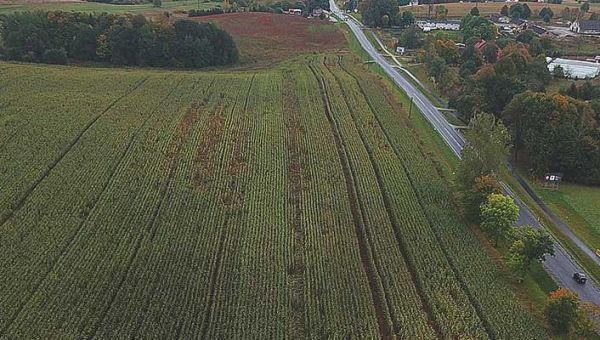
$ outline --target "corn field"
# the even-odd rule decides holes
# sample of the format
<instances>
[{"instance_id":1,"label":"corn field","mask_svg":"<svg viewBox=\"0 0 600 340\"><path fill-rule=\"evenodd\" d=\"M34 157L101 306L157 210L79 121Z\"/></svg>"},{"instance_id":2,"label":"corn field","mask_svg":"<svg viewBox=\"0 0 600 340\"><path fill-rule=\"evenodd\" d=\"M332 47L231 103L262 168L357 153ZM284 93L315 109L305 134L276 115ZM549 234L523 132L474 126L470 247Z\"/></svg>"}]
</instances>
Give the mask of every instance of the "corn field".
<instances>
[{"instance_id":1,"label":"corn field","mask_svg":"<svg viewBox=\"0 0 600 340\"><path fill-rule=\"evenodd\" d=\"M221 339L254 338L542 339L548 336L511 289L504 276L473 233L461 222L447 187L407 119L406 112L378 79L369 73L349 55L314 55L268 70L237 72L216 71L200 73L55 67L0 63L0 338L94 338Z\"/></svg>"}]
</instances>

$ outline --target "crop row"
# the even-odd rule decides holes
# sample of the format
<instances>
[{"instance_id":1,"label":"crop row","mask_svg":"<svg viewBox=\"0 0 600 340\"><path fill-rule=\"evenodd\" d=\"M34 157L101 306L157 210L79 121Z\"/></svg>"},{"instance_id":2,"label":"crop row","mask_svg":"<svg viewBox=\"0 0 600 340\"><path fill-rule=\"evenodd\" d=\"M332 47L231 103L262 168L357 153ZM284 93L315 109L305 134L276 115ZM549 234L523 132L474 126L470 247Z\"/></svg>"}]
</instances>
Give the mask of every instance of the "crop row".
<instances>
[{"instance_id":1,"label":"crop row","mask_svg":"<svg viewBox=\"0 0 600 340\"><path fill-rule=\"evenodd\" d=\"M526 338L525 327L535 327L475 238L453 213L444 184L426 155L422 153L409 126L398 119L398 112L377 83L364 78L352 61L308 57L283 69L242 73L124 72L11 65L0 72L11 73L11 82L0 82L10 94L1 93L0 120L0 132L12 132L15 138L0 139L0 185L10 187L0 200L0 315L0 338L55 338L366 338L387 337L410 338L505 338L514 333ZM38 88L58 86L64 84L64 91L47 91L27 102L25 92ZM111 87L109 96L99 90ZM510 313L519 320L504 319Z\"/></svg>"},{"instance_id":2,"label":"crop row","mask_svg":"<svg viewBox=\"0 0 600 340\"><path fill-rule=\"evenodd\" d=\"M465 336L473 338L485 338L486 334L482 324L457 280L445 256L418 205L407 178L403 175L402 167L376 124L364 97L357 88L351 77L344 75L335 58L325 61L326 65L322 68L331 90L331 98L338 102L339 109L336 119L347 128L342 135L353 150L364 150L356 162L355 171L367 171L360 176L371 179L372 183L365 184L363 191L366 195L371 195L370 201L383 197L388 201L385 213L388 220L394 220L393 226L388 223L387 229L396 233L398 244L402 247L415 274L416 285L421 288L424 295L420 298L426 301L426 307L433 311L431 317L444 337ZM394 234L385 237L390 241L394 241ZM386 268L389 273L389 267L394 265L393 261ZM381 201L376 207L385 206Z\"/></svg>"},{"instance_id":3,"label":"crop row","mask_svg":"<svg viewBox=\"0 0 600 340\"><path fill-rule=\"evenodd\" d=\"M19 246L13 251L3 252L1 257L12 259L11 265L2 269L13 275L1 275L13 289L3 286L2 290L15 292L6 296L8 302L2 305L14 309L5 315L14 316L7 324L9 333L14 330L23 337L40 330L51 334L60 327L62 333L81 332L63 324L66 317L72 322L79 322L87 316L87 311L102 307L94 298L93 290L104 282L98 273L91 275L86 270L98 271L102 270L110 276L115 275L114 266L123 266L127 259L127 253L103 250L102 246L116 246L121 242L131 242L134 236L128 229L138 225L119 213L119 209L131 209L139 219L143 210L133 204L140 202L125 196L136 192L115 190L123 185L118 182L124 172L124 166L139 166L139 151L144 145L135 140L147 137L146 122L151 123L156 111L177 104L169 89L176 88L180 79L172 77L168 79L150 79L139 92L133 93L94 124L31 195L27 202L7 225L5 240ZM134 201L131 205L112 205L118 198ZM107 210L115 218L105 221L97 217ZM86 312L78 310L78 306L89 307ZM112 230L121 232L120 236L110 234ZM115 285L120 281L112 276ZM52 311L50 318L45 312ZM85 265L91 261L93 265Z\"/></svg>"},{"instance_id":4,"label":"crop row","mask_svg":"<svg viewBox=\"0 0 600 340\"><path fill-rule=\"evenodd\" d=\"M414 142L419 139L406 123L405 111L394 105L395 100L368 81L357 76L360 72L352 62L345 62L343 67L353 75L371 106L376 107L375 117L398 158L406 167L406 173L431 226L451 262L458 274L458 278L463 284L471 296L473 303L484 319L491 337L500 339L509 338L533 339L546 337L542 328L532 317L509 287L499 268L492 260L475 236L459 218L445 183L421 145Z\"/></svg>"}]
</instances>

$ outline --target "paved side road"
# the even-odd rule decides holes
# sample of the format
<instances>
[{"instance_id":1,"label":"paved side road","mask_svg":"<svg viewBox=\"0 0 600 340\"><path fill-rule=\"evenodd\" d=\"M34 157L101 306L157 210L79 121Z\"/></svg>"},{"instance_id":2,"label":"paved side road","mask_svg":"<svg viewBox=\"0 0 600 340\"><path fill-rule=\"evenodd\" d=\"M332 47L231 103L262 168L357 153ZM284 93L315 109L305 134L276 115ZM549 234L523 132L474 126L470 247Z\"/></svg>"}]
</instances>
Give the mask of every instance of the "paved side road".
<instances>
[{"instance_id":1,"label":"paved side road","mask_svg":"<svg viewBox=\"0 0 600 340\"><path fill-rule=\"evenodd\" d=\"M527 193L534 201L543 211L546 215L561 231L566 236L579 248L589 257L594 261L596 265L600 266L600 257L597 256L594 251L585 244L582 240L578 238L568 226L561 221L559 217L554 214L550 209L533 190L525 180L517 173L513 171L513 174L519 183Z\"/></svg>"},{"instance_id":2,"label":"paved side road","mask_svg":"<svg viewBox=\"0 0 600 340\"><path fill-rule=\"evenodd\" d=\"M457 157L461 158L461 151L465 144L464 137L458 131L454 130L444 117L429 100L426 96L422 93L410 82L406 79L381 55L369 41L357 23L338 8L334 1L330 0L330 6L333 13L342 18L352 31L363 48L370 56L407 95L413 98L414 103L444 140ZM577 284L572 278L573 273L583 271L559 244L554 244L556 256L547 258L544 264L545 269L556 281L560 285L578 293L581 298L600 307L600 291L596 283L590 280L584 285ZM536 228L542 228L539 222L518 197L502 182L506 192L514 198L520 209L519 225L531 225Z\"/></svg>"}]
</instances>

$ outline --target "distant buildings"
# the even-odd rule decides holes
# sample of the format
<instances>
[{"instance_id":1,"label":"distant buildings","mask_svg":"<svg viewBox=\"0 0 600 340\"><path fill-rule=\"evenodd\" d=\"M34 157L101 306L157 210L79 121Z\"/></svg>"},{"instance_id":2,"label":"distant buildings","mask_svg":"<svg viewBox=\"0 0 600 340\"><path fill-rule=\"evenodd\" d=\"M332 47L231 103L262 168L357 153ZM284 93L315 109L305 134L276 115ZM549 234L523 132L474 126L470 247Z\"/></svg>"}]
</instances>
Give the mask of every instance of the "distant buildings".
<instances>
[{"instance_id":1,"label":"distant buildings","mask_svg":"<svg viewBox=\"0 0 600 340\"><path fill-rule=\"evenodd\" d=\"M548 64L548 68L551 73L554 73L556 67L561 67L565 76L565 77L575 79L591 79L597 77L600 73L600 63L594 62L582 61L557 58L554 59L547 56L546 60Z\"/></svg>"},{"instance_id":2,"label":"distant buildings","mask_svg":"<svg viewBox=\"0 0 600 340\"><path fill-rule=\"evenodd\" d=\"M420 20L416 22L417 26L425 32L428 32L434 30L447 30L460 31L460 20Z\"/></svg>"},{"instance_id":3,"label":"distant buildings","mask_svg":"<svg viewBox=\"0 0 600 340\"><path fill-rule=\"evenodd\" d=\"M519 31L527 29L528 23L527 21L519 18L511 18L511 17L494 14L492 14L489 19L498 27L501 33L514 33L515 31Z\"/></svg>"},{"instance_id":4,"label":"distant buildings","mask_svg":"<svg viewBox=\"0 0 600 340\"><path fill-rule=\"evenodd\" d=\"M579 34L596 35L600 35L600 20L576 20L570 25L570 30Z\"/></svg>"},{"instance_id":5,"label":"distant buildings","mask_svg":"<svg viewBox=\"0 0 600 340\"><path fill-rule=\"evenodd\" d=\"M536 34L541 36L549 34L548 33L548 31L542 27L537 25L531 25L530 28Z\"/></svg>"},{"instance_id":6,"label":"distant buildings","mask_svg":"<svg viewBox=\"0 0 600 340\"><path fill-rule=\"evenodd\" d=\"M301 16L302 14L302 10L300 9L291 8L286 12L285 10L284 13L291 15L296 15Z\"/></svg>"},{"instance_id":7,"label":"distant buildings","mask_svg":"<svg viewBox=\"0 0 600 340\"><path fill-rule=\"evenodd\" d=\"M482 40L478 41L480 42L475 43L474 48L477 50L482 50L487 44L487 42L486 41L482 39Z\"/></svg>"},{"instance_id":8,"label":"distant buildings","mask_svg":"<svg viewBox=\"0 0 600 340\"><path fill-rule=\"evenodd\" d=\"M587 58L586 61L600 64L600 55L599 55L592 58Z\"/></svg>"}]
</instances>

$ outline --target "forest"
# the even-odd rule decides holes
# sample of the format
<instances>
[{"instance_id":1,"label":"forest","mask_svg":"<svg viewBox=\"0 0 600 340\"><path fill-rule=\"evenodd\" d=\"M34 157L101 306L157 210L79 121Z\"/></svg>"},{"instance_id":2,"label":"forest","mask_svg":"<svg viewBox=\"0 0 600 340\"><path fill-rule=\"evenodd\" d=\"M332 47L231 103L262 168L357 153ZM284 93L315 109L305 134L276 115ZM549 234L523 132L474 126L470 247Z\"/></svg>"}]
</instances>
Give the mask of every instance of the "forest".
<instances>
[{"instance_id":1,"label":"forest","mask_svg":"<svg viewBox=\"0 0 600 340\"><path fill-rule=\"evenodd\" d=\"M183 20L178 20L172 23L166 20L149 20L141 15L92 14L88 13L53 11L47 12L21 12L0 16L0 56L8 60L54 64L66 64L72 61L86 61L107 62L118 65L185 68L199 68L234 64L238 62L239 54L235 43L230 35L212 24Z\"/></svg>"}]
</instances>

